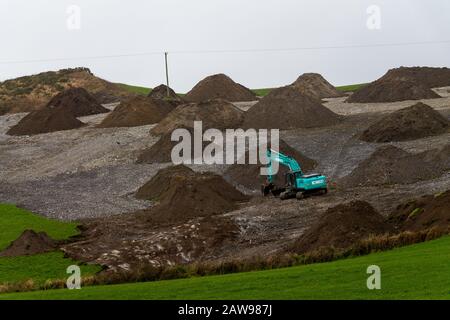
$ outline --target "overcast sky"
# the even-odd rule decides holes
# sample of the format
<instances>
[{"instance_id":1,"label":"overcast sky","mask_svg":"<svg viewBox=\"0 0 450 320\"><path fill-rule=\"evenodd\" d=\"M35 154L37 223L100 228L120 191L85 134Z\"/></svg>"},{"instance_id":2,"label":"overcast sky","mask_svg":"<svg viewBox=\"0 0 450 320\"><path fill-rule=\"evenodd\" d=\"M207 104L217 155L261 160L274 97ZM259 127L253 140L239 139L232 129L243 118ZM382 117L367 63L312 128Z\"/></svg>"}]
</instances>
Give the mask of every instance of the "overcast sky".
<instances>
[{"instance_id":1,"label":"overcast sky","mask_svg":"<svg viewBox=\"0 0 450 320\"><path fill-rule=\"evenodd\" d=\"M375 44L434 42L450 41L450 1L446 0L312 0L308 1L292 0L67 0L0 0L0 80L61 68L80 66L87 66L98 76L113 81L153 87L165 81L163 54L133 56L133 54L169 51L171 86L179 92L186 92L202 78L213 73L226 73L236 81L252 88L280 86L292 82L303 72L319 72L335 85L341 85L371 81L385 73L387 69L403 65L450 66L450 42L392 46L370 47ZM67 11L72 4L80 8L79 30L76 9ZM289 48L324 48L317 49L281 51ZM234 51L222 53L200 51ZM98 58L108 56L129 55L120 57ZM259 49L270 49L275 51L254 51ZM377 8L381 10L377 20ZM47 60L34 62L28 60Z\"/></svg>"}]
</instances>

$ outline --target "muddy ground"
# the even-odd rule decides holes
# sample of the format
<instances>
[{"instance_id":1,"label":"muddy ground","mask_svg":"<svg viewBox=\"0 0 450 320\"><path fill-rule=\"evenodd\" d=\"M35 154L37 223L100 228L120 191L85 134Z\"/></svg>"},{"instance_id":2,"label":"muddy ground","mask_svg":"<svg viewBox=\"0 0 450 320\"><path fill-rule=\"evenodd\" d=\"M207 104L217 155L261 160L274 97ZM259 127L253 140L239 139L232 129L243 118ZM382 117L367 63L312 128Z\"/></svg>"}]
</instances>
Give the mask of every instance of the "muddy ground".
<instances>
[{"instance_id":1,"label":"muddy ground","mask_svg":"<svg viewBox=\"0 0 450 320\"><path fill-rule=\"evenodd\" d=\"M112 217L108 220L112 238L115 231L120 231L120 239L104 239L103 243L87 239L69 246L66 250L80 254L85 253L80 257L87 261L126 269L136 261L155 264L189 263L197 260L226 259L271 254L285 247L302 234L328 208L344 202L357 199L367 201L385 217L399 204L424 194L430 194L450 189L450 172L438 178L407 185L398 185L345 190L334 186L333 181L348 174L381 144L363 142L357 138L362 131L385 114L413 104L417 101L376 104L343 103L344 98L327 99L325 105L334 112L347 116L342 122L331 127L282 131L281 136L288 144L319 163L315 170L328 175L331 180L331 190L327 196L308 198L302 201L292 200L282 201L270 198L263 199L256 194L250 202L242 204L238 210L225 214L223 218L236 224L238 228L227 240L211 243L207 241L212 236L201 227L215 222L194 220L177 226L139 225L131 218L123 219L114 215L122 215L152 206L150 201L137 200L134 196L135 191L168 164L135 164L140 151L156 143L158 138L149 134L151 126L100 129L94 127L104 119L104 114L80 118L87 126L79 129L33 136L15 137L7 136L5 132L26 114L5 115L0 118L0 202L15 203L42 215L63 220L76 220L88 224L99 223L90 218ZM444 146L450 139L450 133L418 140L392 143L405 150L416 153ZM450 88L438 89L439 94L447 93L445 98L422 100L450 120ZM211 171L221 174L226 170L225 166L203 166L191 166L195 171ZM240 109L247 110L253 103L239 103ZM112 104L106 107L113 109L116 105ZM248 192L252 190L239 189Z\"/></svg>"}]
</instances>

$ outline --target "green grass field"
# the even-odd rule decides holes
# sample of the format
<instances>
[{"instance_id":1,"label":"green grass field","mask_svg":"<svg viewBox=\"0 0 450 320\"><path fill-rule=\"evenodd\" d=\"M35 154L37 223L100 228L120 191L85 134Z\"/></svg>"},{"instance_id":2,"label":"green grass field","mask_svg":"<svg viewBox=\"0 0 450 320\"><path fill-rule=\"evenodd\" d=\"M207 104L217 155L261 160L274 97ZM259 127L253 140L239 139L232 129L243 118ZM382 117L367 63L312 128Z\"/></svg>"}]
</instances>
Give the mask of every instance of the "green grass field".
<instances>
[{"instance_id":1,"label":"green grass field","mask_svg":"<svg viewBox=\"0 0 450 320\"><path fill-rule=\"evenodd\" d=\"M54 220L46 219L40 216L34 214L26 210L21 209L9 204L0 204L0 251L4 249L8 244L20 236L23 231L27 229L32 229L37 232L45 231L49 236L57 240L63 240L78 234L77 225L76 223L67 223Z\"/></svg>"},{"instance_id":2,"label":"green grass field","mask_svg":"<svg viewBox=\"0 0 450 320\"><path fill-rule=\"evenodd\" d=\"M274 270L206 277L144 283L89 287L74 291L65 289L0 295L0 299L195 299L450 299L450 237L445 237L437 240L361 257L342 260L328 263L308 265ZM381 269L381 290L368 290L366 285L367 277L366 270L369 265L378 265Z\"/></svg>"},{"instance_id":3,"label":"green grass field","mask_svg":"<svg viewBox=\"0 0 450 320\"><path fill-rule=\"evenodd\" d=\"M118 83L116 84L127 90L130 92L138 94L147 95L151 92L151 90L153 89L144 87L131 85L120 83Z\"/></svg>"},{"instance_id":4,"label":"green grass field","mask_svg":"<svg viewBox=\"0 0 450 320\"><path fill-rule=\"evenodd\" d=\"M151 89L149 88L118 83L118 85L119 85L133 93L141 94L146 95L151 92ZM349 85L336 87L337 90L344 92L357 90L367 84L355 84L353 85ZM273 88L263 88L261 89L252 89L252 90L257 96L262 97L266 96ZM182 96L185 94L180 94L178 95Z\"/></svg>"},{"instance_id":5,"label":"green grass field","mask_svg":"<svg viewBox=\"0 0 450 320\"><path fill-rule=\"evenodd\" d=\"M368 84L364 83L362 84L358 84L342 86L336 87L337 90L344 92L352 92L357 90L366 85Z\"/></svg>"},{"instance_id":6,"label":"green grass field","mask_svg":"<svg viewBox=\"0 0 450 320\"><path fill-rule=\"evenodd\" d=\"M77 263L72 260L64 258L62 252L53 252L38 255L19 257L0 257L0 283L13 283L26 280L31 279L36 283L41 283L48 279L63 279L67 277L66 271L67 267ZM47 219L12 205L6 204L0 204L0 252L4 249L13 241L18 238L23 231L27 229L31 229L37 232L45 231L52 238L58 240L64 240L79 233L76 223L68 223ZM101 270L99 266L81 266L82 270L86 275L95 273Z\"/></svg>"}]
</instances>

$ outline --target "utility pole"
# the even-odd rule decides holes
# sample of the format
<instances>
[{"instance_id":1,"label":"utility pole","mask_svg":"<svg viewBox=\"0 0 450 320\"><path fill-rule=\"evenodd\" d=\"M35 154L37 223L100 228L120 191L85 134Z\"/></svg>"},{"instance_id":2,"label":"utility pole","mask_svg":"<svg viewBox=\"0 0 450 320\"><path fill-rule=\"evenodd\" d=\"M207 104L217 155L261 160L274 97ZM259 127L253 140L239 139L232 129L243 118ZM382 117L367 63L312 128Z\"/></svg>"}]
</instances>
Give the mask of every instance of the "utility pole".
<instances>
[{"instance_id":1,"label":"utility pole","mask_svg":"<svg viewBox=\"0 0 450 320\"><path fill-rule=\"evenodd\" d=\"M169 86L169 81L168 64L168 52L165 52L165 62L166 78L167 94L168 99L170 97Z\"/></svg>"}]
</instances>

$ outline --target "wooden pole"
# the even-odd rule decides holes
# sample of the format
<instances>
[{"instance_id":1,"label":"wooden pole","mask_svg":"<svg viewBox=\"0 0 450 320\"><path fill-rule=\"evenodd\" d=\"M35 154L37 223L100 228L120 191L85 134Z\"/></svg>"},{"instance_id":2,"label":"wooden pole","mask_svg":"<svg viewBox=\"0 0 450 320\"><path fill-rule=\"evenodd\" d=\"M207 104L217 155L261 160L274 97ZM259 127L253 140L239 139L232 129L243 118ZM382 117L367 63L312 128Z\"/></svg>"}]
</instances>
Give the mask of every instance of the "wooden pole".
<instances>
[{"instance_id":1,"label":"wooden pole","mask_svg":"<svg viewBox=\"0 0 450 320\"><path fill-rule=\"evenodd\" d=\"M166 78L167 94L168 99L170 97L169 86L169 81L168 64L168 52L165 52L165 62Z\"/></svg>"}]
</instances>

